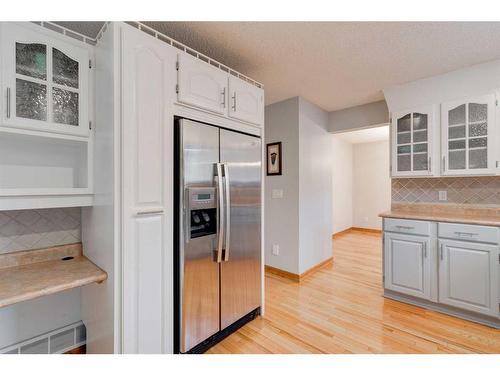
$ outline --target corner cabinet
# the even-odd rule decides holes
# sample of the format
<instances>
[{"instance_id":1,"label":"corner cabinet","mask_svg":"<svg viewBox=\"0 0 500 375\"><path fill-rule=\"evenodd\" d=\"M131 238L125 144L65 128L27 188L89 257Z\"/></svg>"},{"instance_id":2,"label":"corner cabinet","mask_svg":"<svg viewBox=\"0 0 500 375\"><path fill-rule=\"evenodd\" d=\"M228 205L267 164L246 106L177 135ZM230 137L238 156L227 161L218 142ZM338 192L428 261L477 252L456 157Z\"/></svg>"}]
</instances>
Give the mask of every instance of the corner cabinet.
<instances>
[{"instance_id":1,"label":"corner cabinet","mask_svg":"<svg viewBox=\"0 0 500 375\"><path fill-rule=\"evenodd\" d=\"M392 117L391 146L392 150L391 173L393 177L433 176L439 173L436 162L438 146L436 135L440 135L436 130L438 125L435 118L437 110L433 105L428 107L418 108L410 110L393 113Z\"/></svg>"},{"instance_id":2,"label":"corner cabinet","mask_svg":"<svg viewBox=\"0 0 500 375\"><path fill-rule=\"evenodd\" d=\"M6 126L39 131L43 131L80 136L88 136L89 132L88 105L88 86L89 54L88 50L45 35L32 29L16 25L4 24L1 30L1 43L3 90L6 100L2 124Z\"/></svg>"},{"instance_id":3,"label":"corner cabinet","mask_svg":"<svg viewBox=\"0 0 500 375\"><path fill-rule=\"evenodd\" d=\"M444 103L441 108L442 170L442 175L482 175L495 174L496 168L496 161L499 147L496 141L497 123L495 105L496 107L496 94L491 94L472 98Z\"/></svg>"},{"instance_id":4,"label":"corner cabinet","mask_svg":"<svg viewBox=\"0 0 500 375\"><path fill-rule=\"evenodd\" d=\"M0 84L2 92L0 110L0 210L78 206L90 206L93 201L93 133L90 126L91 112L90 88L93 81L89 63L93 55L93 47L65 36L31 23L2 23L0 27L1 75Z\"/></svg>"}]
</instances>

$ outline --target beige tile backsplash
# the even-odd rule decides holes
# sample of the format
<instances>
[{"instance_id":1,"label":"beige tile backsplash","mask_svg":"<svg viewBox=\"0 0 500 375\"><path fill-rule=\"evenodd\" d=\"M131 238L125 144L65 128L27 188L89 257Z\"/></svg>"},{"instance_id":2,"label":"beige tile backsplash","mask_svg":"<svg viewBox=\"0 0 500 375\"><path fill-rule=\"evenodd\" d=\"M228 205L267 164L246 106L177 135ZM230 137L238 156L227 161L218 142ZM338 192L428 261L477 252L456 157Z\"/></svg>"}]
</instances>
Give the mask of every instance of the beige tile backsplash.
<instances>
[{"instance_id":1,"label":"beige tile backsplash","mask_svg":"<svg viewBox=\"0 0 500 375\"><path fill-rule=\"evenodd\" d=\"M0 254L16 251L34 249L74 243L81 241L81 208L52 208L50 209L26 210L0 211Z\"/></svg>"},{"instance_id":2,"label":"beige tile backsplash","mask_svg":"<svg viewBox=\"0 0 500 375\"><path fill-rule=\"evenodd\" d=\"M418 178L392 179L392 203L442 203L466 205L500 205L500 176L493 176L491 177L460 177L438 178ZM447 196L448 200L444 202L438 200L438 193L441 189L447 191Z\"/></svg>"}]
</instances>

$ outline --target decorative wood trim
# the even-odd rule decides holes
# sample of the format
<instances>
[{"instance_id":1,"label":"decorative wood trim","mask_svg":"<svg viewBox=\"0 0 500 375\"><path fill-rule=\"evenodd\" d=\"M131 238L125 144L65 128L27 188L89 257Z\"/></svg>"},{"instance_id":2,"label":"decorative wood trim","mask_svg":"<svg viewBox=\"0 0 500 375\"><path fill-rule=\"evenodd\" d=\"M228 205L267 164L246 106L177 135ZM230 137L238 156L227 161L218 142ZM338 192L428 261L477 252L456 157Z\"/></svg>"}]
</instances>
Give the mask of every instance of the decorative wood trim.
<instances>
[{"instance_id":1,"label":"decorative wood trim","mask_svg":"<svg viewBox=\"0 0 500 375\"><path fill-rule=\"evenodd\" d=\"M356 232L372 233L377 234L381 234L383 230L377 229L366 228L356 227L352 227L347 229L333 234L332 237L334 239L349 233Z\"/></svg>"},{"instance_id":2,"label":"decorative wood trim","mask_svg":"<svg viewBox=\"0 0 500 375\"><path fill-rule=\"evenodd\" d=\"M352 227L351 230L354 231L359 232L372 233L376 233L378 234L382 233L382 230L378 229L365 228L357 227Z\"/></svg>"},{"instance_id":3,"label":"decorative wood trim","mask_svg":"<svg viewBox=\"0 0 500 375\"><path fill-rule=\"evenodd\" d=\"M352 227L335 233L332 235L333 240L334 239L341 236L351 232L352 231Z\"/></svg>"},{"instance_id":4,"label":"decorative wood trim","mask_svg":"<svg viewBox=\"0 0 500 375\"><path fill-rule=\"evenodd\" d=\"M333 256L323 261L307 270L301 274L300 273L299 280L299 281L303 280L305 277L309 276L315 272L329 265L333 264Z\"/></svg>"},{"instance_id":5,"label":"decorative wood trim","mask_svg":"<svg viewBox=\"0 0 500 375\"><path fill-rule=\"evenodd\" d=\"M300 281L300 275L283 270L276 268L271 266L265 265L265 272L272 274L289 279L293 281L298 282Z\"/></svg>"},{"instance_id":6,"label":"decorative wood trim","mask_svg":"<svg viewBox=\"0 0 500 375\"><path fill-rule=\"evenodd\" d=\"M65 354L86 354L86 345L82 345L82 346L75 348L64 353Z\"/></svg>"},{"instance_id":7,"label":"decorative wood trim","mask_svg":"<svg viewBox=\"0 0 500 375\"><path fill-rule=\"evenodd\" d=\"M300 274L300 275L276 268L271 266L265 265L265 271L268 273L283 277L295 282L300 282L306 277L314 273L320 269L329 265L333 263L333 257L331 257L323 261Z\"/></svg>"}]
</instances>

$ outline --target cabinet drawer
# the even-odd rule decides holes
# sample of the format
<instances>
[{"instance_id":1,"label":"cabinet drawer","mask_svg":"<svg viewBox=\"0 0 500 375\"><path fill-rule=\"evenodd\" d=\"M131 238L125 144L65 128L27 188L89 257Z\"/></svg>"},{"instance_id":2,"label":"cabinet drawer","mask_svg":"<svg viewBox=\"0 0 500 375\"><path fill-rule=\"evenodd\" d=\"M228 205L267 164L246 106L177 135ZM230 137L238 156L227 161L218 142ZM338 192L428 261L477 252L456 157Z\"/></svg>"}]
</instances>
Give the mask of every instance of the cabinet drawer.
<instances>
[{"instance_id":1,"label":"cabinet drawer","mask_svg":"<svg viewBox=\"0 0 500 375\"><path fill-rule=\"evenodd\" d=\"M438 223L438 236L441 238L446 238L464 240L469 241L490 243L499 244L499 229L496 227L473 225L444 223Z\"/></svg>"},{"instance_id":2,"label":"cabinet drawer","mask_svg":"<svg viewBox=\"0 0 500 375\"><path fill-rule=\"evenodd\" d=\"M387 231L401 233L421 235L430 235L431 231L430 222L415 220L398 219L386 218L384 221L384 230Z\"/></svg>"}]
</instances>

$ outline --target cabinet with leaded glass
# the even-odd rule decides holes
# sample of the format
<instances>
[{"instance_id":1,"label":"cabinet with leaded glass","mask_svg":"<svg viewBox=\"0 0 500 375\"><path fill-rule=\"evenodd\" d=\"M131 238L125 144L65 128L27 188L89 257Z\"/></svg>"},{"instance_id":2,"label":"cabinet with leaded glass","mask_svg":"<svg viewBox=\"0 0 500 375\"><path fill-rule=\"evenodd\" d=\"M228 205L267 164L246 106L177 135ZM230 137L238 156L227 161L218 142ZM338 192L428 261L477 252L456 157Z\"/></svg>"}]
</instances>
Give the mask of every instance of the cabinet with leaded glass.
<instances>
[{"instance_id":1,"label":"cabinet with leaded glass","mask_svg":"<svg viewBox=\"0 0 500 375\"><path fill-rule=\"evenodd\" d=\"M441 134L442 144L441 167L443 175L480 175L495 174L496 155L498 151L498 146L496 140L496 117L495 113L496 97L494 93L487 95L443 103L441 107Z\"/></svg>"},{"instance_id":2,"label":"cabinet with leaded glass","mask_svg":"<svg viewBox=\"0 0 500 375\"><path fill-rule=\"evenodd\" d=\"M4 23L1 30L1 46L3 82L2 86L4 102L2 126L38 131L84 136L89 136L89 71L89 53L86 48L61 39L49 37L45 34L37 32L32 28L19 25Z\"/></svg>"},{"instance_id":3,"label":"cabinet with leaded glass","mask_svg":"<svg viewBox=\"0 0 500 375\"><path fill-rule=\"evenodd\" d=\"M392 130L391 134L392 144L392 153L391 170L392 176L397 177L432 176L437 173L435 165L436 156L436 128L439 124L435 120L436 110L434 106L427 106L429 107L416 108L404 111L393 113L392 118Z\"/></svg>"}]
</instances>

